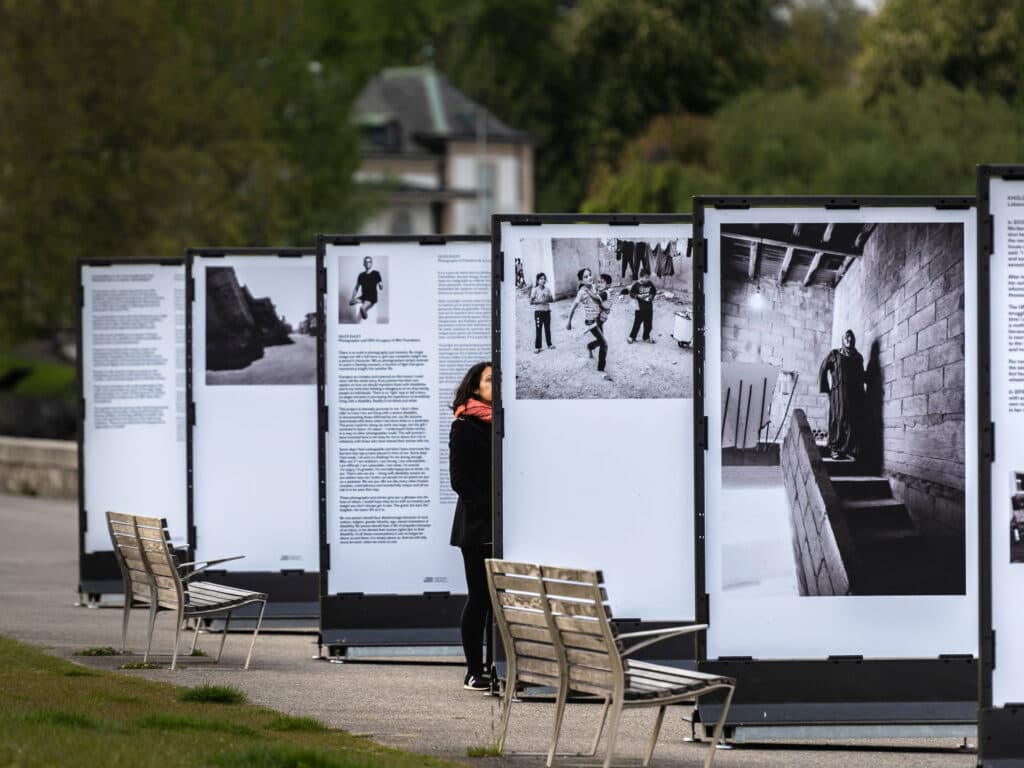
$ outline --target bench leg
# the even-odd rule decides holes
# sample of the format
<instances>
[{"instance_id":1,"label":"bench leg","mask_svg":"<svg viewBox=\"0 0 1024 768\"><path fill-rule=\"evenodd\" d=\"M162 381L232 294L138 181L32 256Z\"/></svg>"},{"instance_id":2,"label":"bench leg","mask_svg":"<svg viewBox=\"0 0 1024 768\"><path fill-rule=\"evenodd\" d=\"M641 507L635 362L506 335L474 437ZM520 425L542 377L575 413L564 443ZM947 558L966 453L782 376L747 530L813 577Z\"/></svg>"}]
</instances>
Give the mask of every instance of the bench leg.
<instances>
[{"instance_id":1,"label":"bench leg","mask_svg":"<svg viewBox=\"0 0 1024 768\"><path fill-rule=\"evenodd\" d=\"M667 706L663 704L659 709L653 731L651 735L645 756L642 764L644 768L648 768L653 754L663 721Z\"/></svg>"},{"instance_id":2,"label":"bench leg","mask_svg":"<svg viewBox=\"0 0 1024 768\"><path fill-rule=\"evenodd\" d=\"M221 639L216 659L216 663L219 663L228 631L232 612L230 610L225 617L225 623L222 632Z\"/></svg>"},{"instance_id":3,"label":"bench leg","mask_svg":"<svg viewBox=\"0 0 1024 768\"><path fill-rule=\"evenodd\" d=\"M260 612L255 629L254 630L248 653L245 662L244 669L248 669L258 633L261 627L262 622L266 605L265 599L261 604Z\"/></svg>"},{"instance_id":4,"label":"bench leg","mask_svg":"<svg viewBox=\"0 0 1024 768\"><path fill-rule=\"evenodd\" d=\"M195 620L195 630L194 632L190 650L190 655L194 655L197 645L198 637L200 629L201 623L200 619L196 618Z\"/></svg>"},{"instance_id":5,"label":"bench leg","mask_svg":"<svg viewBox=\"0 0 1024 768\"><path fill-rule=\"evenodd\" d=\"M183 624L184 618L180 610L178 611L176 625L176 631L171 666L170 668L173 672L176 668L176 661L178 656L181 631Z\"/></svg>"},{"instance_id":6,"label":"bench leg","mask_svg":"<svg viewBox=\"0 0 1024 768\"><path fill-rule=\"evenodd\" d=\"M123 613L122 630L122 634L120 650L121 655L125 653L127 631L131 607L132 599L126 591L124 609Z\"/></svg>"},{"instance_id":7,"label":"bench leg","mask_svg":"<svg viewBox=\"0 0 1024 768\"><path fill-rule=\"evenodd\" d=\"M502 754L507 733L512 703L515 696L516 680L516 670L514 664L509 662L503 699L503 705L500 719L498 739L496 746L498 754Z\"/></svg>"},{"instance_id":8,"label":"bench leg","mask_svg":"<svg viewBox=\"0 0 1024 768\"><path fill-rule=\"evenodd\" d=\"M616 743L618 729L623 706L623 702L621 698L617 698L613 703L611 707L611 718L608 729L608 736L606 748L606 756L603 764L603 768L610 768Z\"/></svg>"},{"instance_id":9,"label":"bench leg","mask_svg":"<svg viewBox=\"0 0 1024 768\"><path fill-rule=\"evenodd\" d=\"M556 701L556 707L550 746L547 757L546 764L547 768L551 768L554 755L556 751L565 709L568 694L567 685L559 685Z\"/></svg>"},{"instance_id":10,"label":"bench leg","mask_svg":"<svg viewBox=\"0 0 1024 768\"><path fill-rule=\"evenodd\" d=\"M709 751L704 763L704 768L710 768L716 752L717 745L721 738L722 733L735 688L730 686L719 718L715 726L711 742L709 747Z\"/></svg>"},{"instance_id":11,"label":"bench leg","mask_svg":"<svg viewBox=\"0 0 1024 768\"><path fill-rule=\"evenodd\" d=\"M150 610L146 650L144 656L143 663L148 662L148 658L151 648L155 622L158 610L158 603L154 600L151 604Z\"/></svg>"},{"instance_id":12,"label":"bench leg","mask_svg":"<svg viewBox=\"0 0 1024 768\"><path fill-rule=\"evenodd\" d=\"M592 757L596 755L600 740L607 718L611 698L606 695L602 708L597 730L588 755Z\"/></svg>"}]
</instances>

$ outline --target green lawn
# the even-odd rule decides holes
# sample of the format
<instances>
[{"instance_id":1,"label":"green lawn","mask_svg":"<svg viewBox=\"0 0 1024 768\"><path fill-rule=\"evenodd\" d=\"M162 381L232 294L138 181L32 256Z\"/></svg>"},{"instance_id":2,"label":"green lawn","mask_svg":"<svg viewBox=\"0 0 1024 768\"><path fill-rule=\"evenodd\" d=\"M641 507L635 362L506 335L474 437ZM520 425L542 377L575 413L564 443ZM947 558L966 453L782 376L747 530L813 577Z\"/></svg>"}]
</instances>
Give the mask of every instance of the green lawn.
<instances>
[{"instance_id":1,"label":"green lawn","mask_svg":"<svg viewBox=\"0 0 1024 768\"><path fill-rule=\"evenodd\" d=\"M267 708L246 704L234 691L215 688L186 697L188 689L141 679L134 676L86 668L42 653L36 648L0 637L0 766L126 766L261 768L348 768L432 766L439 768L456 764L387 748L339 730L330 730L315 720L285 716ZM243 703L224 703L240 698Z\"/></svg>"},{"instance_id":2,"label":"green lawn","mask_svg":"<svg viewBox=\"0 0 1024 768\"><path fill-rule=\"evenodd\" d=\"M12 355L5 352L0 352L0 377L15 369L25 368L31 370L26 376L20 379L11 391L16 394L49 397L73 397L76 372L74 365L41 361Z\"/></svg>"}]
</instances>

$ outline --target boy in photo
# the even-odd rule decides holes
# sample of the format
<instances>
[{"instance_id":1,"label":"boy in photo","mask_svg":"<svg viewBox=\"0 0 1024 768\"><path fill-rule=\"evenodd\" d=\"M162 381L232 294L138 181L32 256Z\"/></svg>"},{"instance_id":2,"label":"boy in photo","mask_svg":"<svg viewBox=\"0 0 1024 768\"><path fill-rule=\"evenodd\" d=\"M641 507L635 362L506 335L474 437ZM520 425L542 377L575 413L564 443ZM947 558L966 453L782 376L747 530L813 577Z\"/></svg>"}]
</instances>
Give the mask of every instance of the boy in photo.
<instances>
[{"instance_id":1,"label":"boy in photo","mask_svg":"<svg viewBox=\"0 0 1024 768\"><path fill-rule=\"evenodd\" d=\"M635 342L639 330L643 327L642 341L649 343L656 343L651 334L653 319L653 300L658 291L650 279L649 269L641 268L639 275L639 280L633 283L628 294L636 301L636 306L633 325L627 340L629 344Z\"/></svg>"}]
</instances>

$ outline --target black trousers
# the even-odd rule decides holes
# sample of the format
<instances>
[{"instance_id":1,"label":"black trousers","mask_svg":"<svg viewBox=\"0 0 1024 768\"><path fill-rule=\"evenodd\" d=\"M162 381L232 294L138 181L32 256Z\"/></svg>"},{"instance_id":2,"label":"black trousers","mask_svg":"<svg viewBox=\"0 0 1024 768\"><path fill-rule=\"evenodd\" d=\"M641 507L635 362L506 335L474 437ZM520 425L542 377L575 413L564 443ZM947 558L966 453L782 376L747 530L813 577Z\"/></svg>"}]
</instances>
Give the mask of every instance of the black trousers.
<instances>
[{"instance_id":1,"label":"black trousers","mask_svg":"<svg viewBox=\"0 0 1024 768\"><path fill-rule=\"evenodd\" d=\"M468 673L478 676L484 674L483 643L491 609L486 573L485 559L491 555L491 545L461 547L464 565L467 588L467 600L462 613L460 625L462 643L467 664Z\"/></svg>"},{"instance_id":2,"label":"black trousers","mask_svg":"<svg viewBox=\"0 0 1024 768\"><path fill-rule=\"evenodd\" d=\"M597 371L605 371L607 353L608 347L606 339L603 333L603 327L602 323L598 321L589 327L589 331L595 338L587 344L588 352L598 348L598 360Z\"/></svg>"},{"instance_id":3,"label":"black trousers","mask_svg":"<svg viewBox=\"0 0 1024 768\"><path fill-rule=\"evenodd\" d=\"M551 338L551 310L535 310L535 349L541 349L542 329L543 329L548 348L552 345Z\"/></svg>"},{"instance_id":4,"label":"black trousers","mask_svg":"<svg viewBox=\"0 0 1024 768\"><path fill-rule=\"evenodd\" d=\"M643 325L643 339L648 340L651 334L653 318L653 306L651 302L639 301L639 307L634 314L634 320L631 331L629 335L631 339L635 340L640 329Z\"/></svg>"}]
</instances>

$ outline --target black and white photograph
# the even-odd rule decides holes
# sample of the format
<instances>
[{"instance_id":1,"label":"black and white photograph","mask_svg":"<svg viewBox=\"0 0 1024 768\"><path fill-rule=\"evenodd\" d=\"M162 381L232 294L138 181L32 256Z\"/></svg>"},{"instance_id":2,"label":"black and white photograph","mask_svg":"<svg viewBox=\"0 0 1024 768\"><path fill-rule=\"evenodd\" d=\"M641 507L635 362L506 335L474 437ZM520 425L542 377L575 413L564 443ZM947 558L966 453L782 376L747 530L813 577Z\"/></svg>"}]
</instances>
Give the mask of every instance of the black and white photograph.
<instances>
[{"instance_id":1,"label":"black and white photograph","mask_svg":"<svg viewBox=\"0 0 1024 768\"><path fill-rule=\"evenodd\" d=\"M316 381L316 300L313 270L297 269L290 265L236 265L229 266L207 266L205 270L206 385L313 385Z\"/></svg>"},{"instance_id":2,"label":"black and white photograph","mask_svg":"<svg viewBox=\"0 0 1024 768\"><path fill-rule=\"evenodd\" d=\"M964 232L962 223L794 223L726 224L720 230L721 306L722 581L724 590L748 596L959 595L966 594Z\"/></svg>"},{"instance_id":3,"label":"black and white photograph","mask_svg":"<svg viewBox=\"0 0 1024 768\"><path fill-rule=\"evenodd\" d=\"M1010 553L1010 563L1024 563L1024 471L1014 471L1012 475L1012 491L1010 501L1010 525L1009 529Z\"/></svg>"},{"instance_id":4,"label":"black and white photograph","mask_svg":"<svg viewBox=\"0 0 1024 768\"><path fill-rule=\"evenodd\" d=\"M389 320L389 292L387 288L387 255L364 255L354 252L353 254L339 256L339 324L387 324Z\"/></svg>"},{"instance_id":5,"label":"black and white photograph","mask_svg":"<svg viewBox=\"0 0 1024 768\"><path fill-rule=\"evenodd\" d=\"M515 332L517 399L643 399L692 397L692 263L687 240L588 238L523 238L516 269Z\"/></svg>"}]
</instances>

